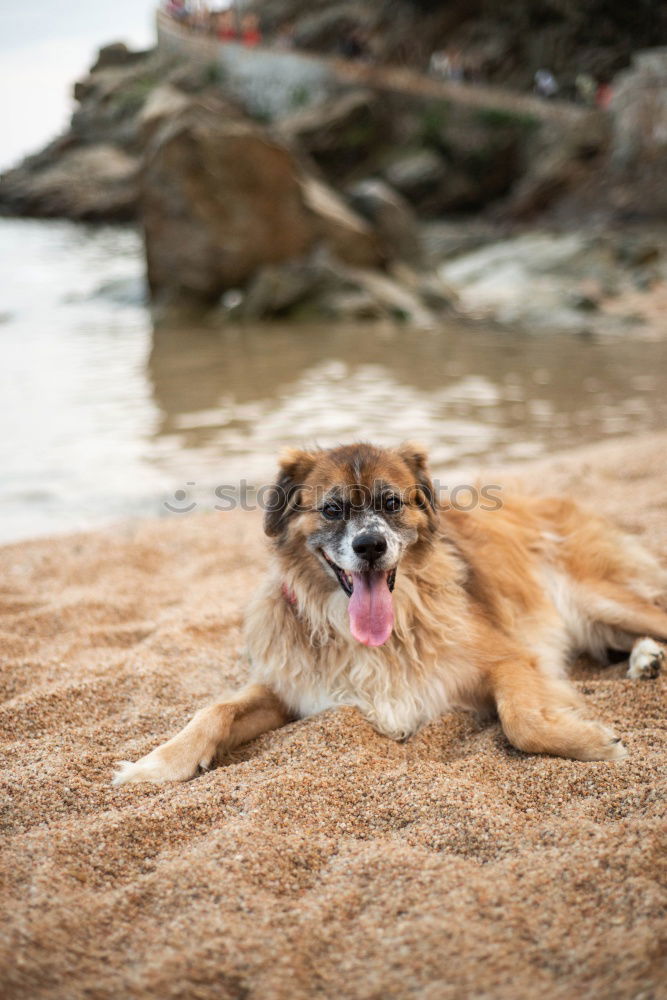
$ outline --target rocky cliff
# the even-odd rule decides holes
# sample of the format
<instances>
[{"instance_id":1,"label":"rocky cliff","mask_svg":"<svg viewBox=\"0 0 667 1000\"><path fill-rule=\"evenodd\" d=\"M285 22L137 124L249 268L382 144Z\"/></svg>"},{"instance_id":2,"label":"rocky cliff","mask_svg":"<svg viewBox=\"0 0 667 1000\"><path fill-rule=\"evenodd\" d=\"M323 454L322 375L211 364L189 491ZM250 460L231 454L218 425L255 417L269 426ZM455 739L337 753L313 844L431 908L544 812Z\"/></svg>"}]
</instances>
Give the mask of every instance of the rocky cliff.
<instances>
[{"instance_id":1,"label":"rocky cliff","mask_svg":"<svg viewBox=\"0 0 667 1000\"><path fill-rule=\"evenodd\" d=\"M460 0L444 3L433 0L366 0L359 4L319 0L272 0L271 4L256 0L247 6L255 9L270 31L286 24L291 25L297 46L316 52L339 52L342 37L356 30L361 32L377 61L426 68L432 51L445 48L458 51L470 73L490 83L521 89L531 88L536 69L548 66L555 74L565 94L573 95L576 75L585 71L604 83L630 64L633 52L667 43L667 7L655 0L638 0L633 4L611 3L607 0L507 0L502 4L489 0Z\"/></svg>"},{"instance_id":2,"label":"rocky cliff","mask_svg":"<svg viewBox=\"0 0 667 1000\"><path fill-rule=\"evenodd\" d=\"M135 54L118 42L102 49L88 76L75 85L76 110L67 133L0 179L0 211L86 220L141 220L145 234L149 285L156 302L214 304L248 317L316 307L327 316L403 316L426 324L454 298L440 279L426 270L417 220L484 212L487 219L513 224L568 209L579 221L589 205L613 218L613 213L667 214L662 178L667 160L665 105L667 54L661 49L641 56L618 78L611 113L488 86L435 79L412 68L382 65L392 55L391 38L399 30L416 42L431 24L433 45L445 14L437 9L420 11L406 1L347 8L347 20L365 16L366 30L386 43L373 63L328 58L301 49L286 52L268 46L252 50L198 36L160 14L158 49ZM315 4L307 15L286 1L270 7L276 28L293 16L293 36L342 8ZM453 40L471 20L450 21ZM397 17L395 26L382 27L390 9ZM405 27L409 10L414 35Z\"/></svg>"}]
</instances>

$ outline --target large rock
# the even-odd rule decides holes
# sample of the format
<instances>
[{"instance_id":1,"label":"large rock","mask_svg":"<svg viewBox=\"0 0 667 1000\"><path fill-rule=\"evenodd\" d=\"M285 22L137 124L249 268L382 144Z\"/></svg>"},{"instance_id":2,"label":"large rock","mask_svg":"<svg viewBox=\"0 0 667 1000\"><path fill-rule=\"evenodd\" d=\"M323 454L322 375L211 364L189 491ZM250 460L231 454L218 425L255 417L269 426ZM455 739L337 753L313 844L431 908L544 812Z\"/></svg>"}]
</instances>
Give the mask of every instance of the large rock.
<instances>
[{"instance_id":1,"label":"large rock","mask_svg":"<svg viewBox=\"0 0 667 1000\"><path fill-rule=\"evenodd\" d=\"M228 315L253 320L289 315L293 318L339 320L385 320L426 328L434 328L442 316L451 313L455 303L455 297L448 286L434 273L423 275L404 265L396 264L384 271L344 264L326 249L319 248L305 257L261 268L248 284L245 292L231 303L222 301Z\"/></svg>"},{"instance_id":2,"label":"large rock","mask_svg":"<svg viewBox=\"0 0 667 1000\"><path fill-rule=\"evenodd\" d=\"M316 238L325 240L337 258L345 263L361 267L373 267L382 262L383 256L378 238L374 231L364 219L349 208L335 191L317 178L302 173L300 180L301 190L304 204L310 213Z\"/></svg>"},{"instance_id":3,"label":"large rock","mask_svg":"<svg viewBox=\"0 0 667 1000\"><path fill-rule=\"evenodd\" d=\"M327 243L339 259L353 265L370 267L380 262L380 252L371 228L322 183L309 176L290 151L260 128L246 122L224 117L213 101L206 105L195 104L158 127L147 145L142 178L141 206L144 226L149 284L154 295L170 302L186 299L212 303L227 290L243 286L261 267L301 257L319 242Z\"/></svg>"},{"instance_id":4,"label":"large rock","mask_svg":"<svg viewBox=\"0 0 667 1000\"><path fill-rule=\"evenodd\" d=\"M139 160L107 143L66 149L54 159L43 158L35 170L19 168L4 175L0 183L0 199L4 205L22 214L44 217L63 217L84 221L129 221L135 216L138 193Z\"/></svg>"},{"instance_id":5,"label":"large rock","mask_svg":"<svg viewBox=\"0 0 667 1000\"><path fill-rule=\"evenodd\" d=\"M423 149L400 151L388 160L383 171L388 183L409 201L416 204L422 204L436 194L441 186L446 169L446 163L443 157L433 149Z\"/></svg>"},{"instance_id":6,"label":"large rock","mask_svg":"<svg viewBox=\"0 0 667 1000\"><path fill-rule=\"evenodd\" d=\"M91 74L104 69L128 66L142 60L146 53L139 51L130 50L125 43L121 41L117 41L103 46L99 49L96 61L91 68Z\"/></svg>"},{"instance_id":7,"label":"large rock","mask_svg":"<svg viewBox=\"0 0 667 1000\"><path fill-rule=\"evenodd\" d=\"M346 192L351 207L372 224L388 258L396 258L416 264L420 263L422 257L417 219L409 203L401 195L380 179L370 178L352 185Z\"/></svg>"},{"instance_id":8,"label":"large rock","mask_svg":"<svg viewBox=\"0 0 667 1000\"><path fill-rule=\"evenodd\" d=\"M140 145L137 124L137 117L154 87L158 86L167 72L167 66L159 53L128 53L132 58L126 63L107 63L103 61L101 66L95 65L88 75L74 84L74 96L78 104L73 113L70 128L70 135L78 144L85 145L97 143L113 144L130 153L138 153Z\"/></svg>"},{"instance_id":9,"label":"large rock","mask_svg":"<svg viewBox=\"0 0 667 1000\"><path fill-rule=\"evenodd\" d=\"M613 134L611 152L612 182L626 182L625 191L621 186L617 196L618 205L626 210L646 212L651 214L667 212L667 108L667 47L636 53L631 68L614 79L612 91Z\"/></svg>"},{"instance_id":10,"label":"large rock","mask_svg":"<svg viewBox=\"0 0 667 1000\"><path fill-rule=\"evenodd\" d=\"M473 319L485 320L533 333L569 332L581 335L626 335L643 322L642 307L630 310L622 302L637 302L636 289L654 283L658 289L665 275L660 230L633 239L610 232L573 231L559 233L534 230L490 243L486 246L445 262L438 271L443 281L456 292L459 309Z\"/></svg>"}]
</instances>

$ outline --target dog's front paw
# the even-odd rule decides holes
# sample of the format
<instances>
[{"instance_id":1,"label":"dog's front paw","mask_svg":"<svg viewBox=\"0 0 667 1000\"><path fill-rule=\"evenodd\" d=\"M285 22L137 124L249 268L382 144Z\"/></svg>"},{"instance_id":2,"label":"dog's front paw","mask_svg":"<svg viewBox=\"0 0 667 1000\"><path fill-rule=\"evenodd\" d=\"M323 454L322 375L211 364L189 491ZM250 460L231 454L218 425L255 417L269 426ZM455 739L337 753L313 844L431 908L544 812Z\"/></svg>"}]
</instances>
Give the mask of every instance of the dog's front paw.
<instances>
[{"instance_id":1,"label":"dog's front paw","mask_svg":"<svg viewBox=\"0 0 667 1000\"><path fill-rule=\"evenodd\" d=\"M632 679L652 679L658 676L665 661L665 650L651 638L645 637L635 642L629 660L627 676Z\"/></svg>"},{"instance_id":2,"label":"dog's front paw","mask_svg":"<svg viewBox=\"0 0 667 1000\"><path fill-rule=\"evenodd\" d=\"M567 720L567 727L564 731L566 742L566 749L563 756L584 761L618 761L628 757L628 751L622 741L611 728L596 720L577 718Z\"/></svg>"},{"instance_id":3,"label":"dog's front paw","mask_svg":"<svg viewBox=\"0 0 667 1000\"><path fill-rule=\"evenodd\" d=\"M201 771L209 769L213 756L213 751L203 755L196 752L196 748L179 736L157 748L136 762L122 761L118 762L118 770L113 774L112 785L119 786L129 783L150 782L157 783L173 781L180 782L189 780Z\"/></svg>"}]
</instances>

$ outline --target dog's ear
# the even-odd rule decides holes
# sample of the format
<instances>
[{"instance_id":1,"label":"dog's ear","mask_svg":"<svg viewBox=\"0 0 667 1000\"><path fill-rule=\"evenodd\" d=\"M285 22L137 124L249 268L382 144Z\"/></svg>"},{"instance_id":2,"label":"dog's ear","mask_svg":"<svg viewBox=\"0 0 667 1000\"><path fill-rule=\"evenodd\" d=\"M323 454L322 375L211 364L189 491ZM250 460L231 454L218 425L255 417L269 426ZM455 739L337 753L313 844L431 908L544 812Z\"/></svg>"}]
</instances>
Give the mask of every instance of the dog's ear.
<instances>
[{"instance_id":1,"label":"dog's ear","mask_svg":"<svg viewBox=\"0 0 667 1000\"><path fill-rule=\"evenodd\" d=\"M410 469L414 477L420 503L429 513L436 511L436 503L435 492L428 467L428 456L425 447L413 442L405 442L398 449L398 453Z\"/></svg>"},{"instance_id":2,"label":"dog's ear","mask_svg":"<svg viewBox=\"0 0 667 1000\"><path fill-rule=\"evenodd\" d=\"M279 458L279 472L278 477L269 495L264 518L264 530L267 535L273 537L281 534L287 522L297 509L300 489L315 461L316 455L302 450L292 448L283 450Z\"/></svg>"}]
</instances>

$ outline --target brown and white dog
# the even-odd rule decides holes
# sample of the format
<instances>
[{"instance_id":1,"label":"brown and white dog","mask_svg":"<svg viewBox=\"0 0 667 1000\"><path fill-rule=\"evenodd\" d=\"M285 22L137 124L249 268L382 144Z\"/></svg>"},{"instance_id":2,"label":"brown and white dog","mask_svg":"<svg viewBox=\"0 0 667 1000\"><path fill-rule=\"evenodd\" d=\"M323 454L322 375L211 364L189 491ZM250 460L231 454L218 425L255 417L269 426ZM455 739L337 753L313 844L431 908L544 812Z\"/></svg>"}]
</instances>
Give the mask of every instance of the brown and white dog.
<instances>
[{"instance_id":1,"label":"brown and white dog","mask_svg":"<svg viewBox=\"0 0 667 1000\"><path fill-rule=\"evenodd\" d=\"M667 572L634 540L566 498L503 497L498 509L441 510L435 500L423 450L411 444L392 451L359 443L326 451L289 451L283 458L264 530L274 540L272 567L246 616L252 685L200 711L180 733L135 763L123 762L114 782L188 780L230 749L290 720L340 705L355 706L383 735L403 739L450 709L496 710L507 739L520 750L586 760L617 760L627 754L622 742L606 725L588 717L584 701L566 678L567 660L581 651L603 659L608 648L630 652L628 675L634 679L657 675L665 652L653 639L667 641L667 613L655 602L667 589Z\"/></svg>"}]
</instances>

